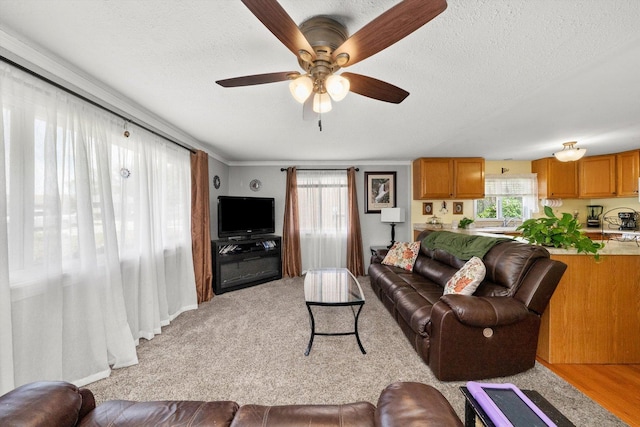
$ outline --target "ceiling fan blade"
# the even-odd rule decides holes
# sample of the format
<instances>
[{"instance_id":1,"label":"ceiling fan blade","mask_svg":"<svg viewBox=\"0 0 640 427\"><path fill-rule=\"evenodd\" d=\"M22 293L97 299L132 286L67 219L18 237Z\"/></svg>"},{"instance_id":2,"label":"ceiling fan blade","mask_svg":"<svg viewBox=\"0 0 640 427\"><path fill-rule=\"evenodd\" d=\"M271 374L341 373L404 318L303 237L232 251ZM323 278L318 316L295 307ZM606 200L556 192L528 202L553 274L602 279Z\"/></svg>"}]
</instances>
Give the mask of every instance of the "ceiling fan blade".
<instances>
[{"instance_id":1,"label":"ceiling fan blade","mask_svg":"<svg viewBox=\"0 0 640 427\"><path fill-rule=\"evenodd\" d=\"M245 76L215 81L216 83L224 87L237 87L254 85L265 84L289 80L294 78L300 75L300 73L296 71L290 71L286 72L279 72Z\"/></svg>"},{"instance_id":2,"label":"ceiling fan blade","mask_svg":"<svg viewBox=\"0 0 640 427\"><path fill-rule=\"evenodd\" d=\"M350 91L367 97L382 101L398 104L402 102L410 93L398 87L380 80L362 75L352 73L344 72L340 75L350 80Z\"/></svg>"},{"instance_id":3,"label":"ceiling fan blade","mask_svg":"<svg viewBox=\"0 0 640 427\"><path fill-rule=\"evenodd\" d=\"M316 56L314 50L298 26L288 14L276 0L242 0L246 7L297 57L300 56L300 51L303 50L309 53L314 60Z\"/></svg>"},{"instance_id":4,"label":"ceiling fan blade","mask_svg":"<svg viewBox=\"0 0 640 427\"><path fill-rule=\"evenodd\" d=\"M418 29L444 11L447 7L446 0L404 0L379 16L355 33L333 52L331 57L335 60L341 54L349 54L349 61L343 67L350 66L371 56L390 46Z\"/></svg>"}]
</instances>

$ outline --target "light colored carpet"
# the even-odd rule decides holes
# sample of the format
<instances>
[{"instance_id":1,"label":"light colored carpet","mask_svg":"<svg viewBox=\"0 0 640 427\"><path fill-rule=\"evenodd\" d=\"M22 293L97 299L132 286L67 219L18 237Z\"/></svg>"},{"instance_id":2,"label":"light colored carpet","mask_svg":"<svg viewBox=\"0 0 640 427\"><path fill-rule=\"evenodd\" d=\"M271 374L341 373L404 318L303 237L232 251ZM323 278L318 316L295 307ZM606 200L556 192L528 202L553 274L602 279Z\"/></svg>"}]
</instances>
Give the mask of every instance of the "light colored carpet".
<instances>
[{"instance_id":1,"label":"light colored carpet","mask_svg":"<svg viewBox=\"0 0 640 427\"><path fill-rule=\"evenodd\" d=\"M464 382L439 382L412 348L395 322L371 289L368 277L360 277L360 282L367 298L360 317L360 335L367 354L361 354L354 336L316 337L310 355L304 356L310 333L309 318L304 301L302 278L284 279L216 296L212 301L202 304L199 309L182 314L151 341L143 341L138 348L139 365L113 371L111 377L88 385L99 402L114 399L143 400L233 400L241 404L249 403L264 404L344 403L356 401L369 401L376 404L380 391L394 381L415 381L431 384L442 392L463 420L464 400L459 388ZM534 368L519 375L491 380L495 382L510 382L523 389L536 389L577 426L608 426L625 425L621 421L543 366L537 363ZM346 331L353 327L353 317L348 307L315 307L317 332Z\"/></svg>"}]
</instances>

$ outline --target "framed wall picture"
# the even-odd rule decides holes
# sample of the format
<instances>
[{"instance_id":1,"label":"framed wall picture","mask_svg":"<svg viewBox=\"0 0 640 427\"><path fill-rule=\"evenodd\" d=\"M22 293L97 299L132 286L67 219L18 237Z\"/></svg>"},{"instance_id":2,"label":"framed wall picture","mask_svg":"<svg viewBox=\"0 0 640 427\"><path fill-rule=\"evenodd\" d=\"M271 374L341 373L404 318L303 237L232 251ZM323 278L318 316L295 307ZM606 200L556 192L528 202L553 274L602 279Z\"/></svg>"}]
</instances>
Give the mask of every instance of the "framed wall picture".
<instances>
[{"instance_id":1,"label":"framed wall picture","mask_svg":"<svg viewBox=\"0 0 640 427\"><path fill-rule=\"evenodd\" d=\"M462 215L463 213L463 208L464 206L463 202L453 202L453 214L456 215Z\"/></svg>"},{"instance_id":2,"label":"framed wall picture","mask_svg":"<svg viewBox=\"0 0 640 427\"><path fill-rule=\"evenodd\" d=\"M432 215L434 214L433 209L433 203L431 202L423 202L423 215Z\"/></svg>"},{"instance_id":3,"label":"framed wall picture","mask_svg":"<svg viewBox=\"0 0 640 427\"><path fill-rule=\"evenodd\" d=\"M382 208L389 208L396 207L396 172L388 172L365 172L365 213L380 213Z\"/></svg>"}]
</instances>

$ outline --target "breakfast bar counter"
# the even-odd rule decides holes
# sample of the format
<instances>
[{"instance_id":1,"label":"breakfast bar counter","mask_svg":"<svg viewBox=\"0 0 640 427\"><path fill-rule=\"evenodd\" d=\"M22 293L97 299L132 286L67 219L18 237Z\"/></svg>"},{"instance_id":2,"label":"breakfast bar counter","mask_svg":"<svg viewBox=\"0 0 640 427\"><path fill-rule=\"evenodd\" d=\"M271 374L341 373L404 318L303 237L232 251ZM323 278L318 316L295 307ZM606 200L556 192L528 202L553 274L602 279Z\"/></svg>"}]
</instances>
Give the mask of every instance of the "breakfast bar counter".
<instances>
[{"instance_id":1,"label":"breakfast bar counter","mask_svg":"<svg viewBox=\"0 0 640 427\"><path fill-rule=\"evenodd\" d=\"M640 288L640 249L635 242L607 241L598 261L589 255L578 255L573 251L553 249L549 250L552 258L566 263L568 267L543 315L537 352L538 356L550 363L613 364L640 364Z\"/></svg>"}]
</instances>

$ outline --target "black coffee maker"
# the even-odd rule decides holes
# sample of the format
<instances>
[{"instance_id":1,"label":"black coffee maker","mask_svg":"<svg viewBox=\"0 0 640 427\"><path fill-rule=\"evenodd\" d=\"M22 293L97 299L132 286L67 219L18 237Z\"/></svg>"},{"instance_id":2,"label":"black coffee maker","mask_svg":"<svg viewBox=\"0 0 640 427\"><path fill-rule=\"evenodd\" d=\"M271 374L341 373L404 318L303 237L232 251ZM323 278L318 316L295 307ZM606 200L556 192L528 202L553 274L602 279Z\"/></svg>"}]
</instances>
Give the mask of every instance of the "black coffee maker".
<instances>
[{"instance_id":1,"label":"black coffee maker","mask_svg":"<svg viewBox=\"0 0 640 427\"><path fill-rule=\"evenodd\" d=\"M621 212L617 214L620 221L620 225L619 230L635 230L637 226L637 212Z\"/></svg>"},{"instance_id":2,"label":"black coffee maker","mask_svg":"<svg viewBox=\"0 0 640 427\"><path fill-rule=\"evenodd\" d=\"M599 205L587 205L587 227L601 227L601 221L600 217L603 211L603 206Z\"/></svg>"}]
</instances>

